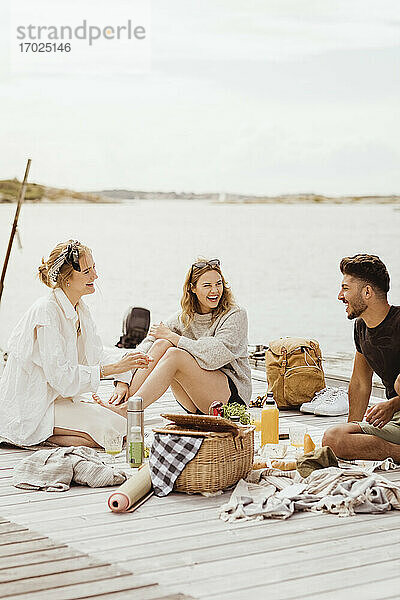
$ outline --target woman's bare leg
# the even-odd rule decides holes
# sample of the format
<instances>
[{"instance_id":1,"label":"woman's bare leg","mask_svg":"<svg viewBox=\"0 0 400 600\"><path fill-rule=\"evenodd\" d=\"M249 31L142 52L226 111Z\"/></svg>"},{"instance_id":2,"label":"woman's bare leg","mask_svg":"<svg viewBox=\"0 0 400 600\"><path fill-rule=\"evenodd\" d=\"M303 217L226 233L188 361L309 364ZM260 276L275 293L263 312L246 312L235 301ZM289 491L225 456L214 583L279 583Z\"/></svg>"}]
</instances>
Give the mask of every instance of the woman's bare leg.
<instances>
[{"instance_id":1,"label":"woman's bare leg","mask_svg":"<svg viewBox=\"0 0 400 600\"><path fill-rule=\"evenodd\" d=\"M163 357L159 361L156 368L149 375L136 393L143 398L145 409L163 395L175 380L179 383L196 407L207 414L211 403L216 400L226 403L230 396L230 390L226 375L220 371L208 371L201 368L193 357L186 351L174 347L167 350ZM116 407L100 402L104 406L126 417L127 403Z\"/></svg>"},{"instance_id":2,"label":"woman's bare leg","mask_svg":"<svg viewBox=\"0 0 400 600\"><path fill-rule=\"evenodd\" d=\"M150 363L147 369L137 369L137 370L132 379L129 389L129 396L135 395L138 390L156 366L167 350L173 346L169 341L161 339L157 339L153 344L147 354L148 354L154 358L154 362Z\"/></svg>"},{"instance_id":3,"label":"woman's bare leg","mask_svg":"<svg viewBox=\"0 0 400 600\"><path fill-rule=\"evenodd\" d=\"M53 435L49 437L47 441L56 444L60 446L83 446L95 448L101 448L93 439L92 437L84 432L82 432L55 427L53 430Z\"/></svg>"},{"instance_id":4,"label":"woman's bare leg","mask_svg":"<svg viewBox=\"0 0 400 600\"><path fill-rule=\"evenodd\" d=\"M175 379L170 386L174 396L179 404L186 409L192 413L196 413L196 408L197 408L191 399L181 385Z\"/></svg>"}]
</instances>

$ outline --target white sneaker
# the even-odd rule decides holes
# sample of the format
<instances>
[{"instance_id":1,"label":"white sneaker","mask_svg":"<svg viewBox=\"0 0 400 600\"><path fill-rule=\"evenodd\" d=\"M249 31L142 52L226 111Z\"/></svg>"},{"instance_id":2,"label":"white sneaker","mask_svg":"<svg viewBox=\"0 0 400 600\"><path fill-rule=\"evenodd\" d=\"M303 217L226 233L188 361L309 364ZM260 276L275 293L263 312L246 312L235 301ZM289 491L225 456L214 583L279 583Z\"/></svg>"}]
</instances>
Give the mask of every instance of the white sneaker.
<instances>
[{"instance_id":1,"label":"white sneaker","mask_svg":"<svg viewBox=\"0 0 400 600\"><path fill-rule=\"evenodd\" d=\"M328 388L323 388L323 389L315 393L314 397L313 398L310 402L304 403L300 406L300 411L304 413L310 414L314 414L314 412L317 406L321 401L321 396L322 396L328 392Z\"/></svg>"},{"instance_id":2,"label":"white sneaker","mask_svg":"<svg viewBox=\"0 0 400 600\"><path fill-rule=\"evenodd\" d=\"M344 415L348 414L349 410L349 406L348 395L347 391L343 388L338 388L340 389L335 389L334 393L325 396L320 402L315 409L313 414L320 416L337 416Z\"/></svg>"}]
</instances>

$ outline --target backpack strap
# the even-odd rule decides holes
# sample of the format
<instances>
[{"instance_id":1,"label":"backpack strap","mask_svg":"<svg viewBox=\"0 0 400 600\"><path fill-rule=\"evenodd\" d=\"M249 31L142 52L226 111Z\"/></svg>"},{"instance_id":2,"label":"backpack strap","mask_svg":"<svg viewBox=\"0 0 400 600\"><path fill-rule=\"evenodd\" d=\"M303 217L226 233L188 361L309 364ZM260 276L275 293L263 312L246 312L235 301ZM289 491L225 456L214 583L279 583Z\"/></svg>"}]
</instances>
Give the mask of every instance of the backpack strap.
<instances>
[{"instance_id":1,"label":"backpack strap","mask_svg":"<svg viewBox=\"0 0 400 600\"><path fill-rule=\"evenodd\" d=\"M286 373L287 361L287 350L283 345L281 349L282 357L282 365L280 371L281 375L284 375L285 371Z\"/></svg>"},{"instance_id":2,"label":"backpack strap","mask_svg":"<svg viewBox=\"0 0 400 600\"><path fill-rule=\"evenodd\" d=\"M314 352L315 354L317 364L320 369L322 369L322 360L321 353L320 353L318 345L312 340L310 340L310 346Z\"/></svg>"}]
</instances>

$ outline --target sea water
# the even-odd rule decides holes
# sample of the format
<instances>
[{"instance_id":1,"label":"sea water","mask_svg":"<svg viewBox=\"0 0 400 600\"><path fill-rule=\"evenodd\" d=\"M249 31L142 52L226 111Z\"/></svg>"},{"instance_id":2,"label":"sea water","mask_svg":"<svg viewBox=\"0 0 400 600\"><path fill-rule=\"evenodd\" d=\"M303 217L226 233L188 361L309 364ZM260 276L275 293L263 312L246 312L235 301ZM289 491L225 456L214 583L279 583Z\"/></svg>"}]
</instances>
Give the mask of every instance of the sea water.
<instances>
[{"instance_id":1,"label":"sea water","mask_svg":"<svg viewBox=\"0 0 400 600\"><path fill-rule=\"evenodd\" d=\"M79 239L92 248L99 276L97 293L87 299L105 345L115 344L121 334L122 318L130 305L149 307L154 322L159 322L178 309L185 273L197 256L220 259L223 271L239 303L249 311L249 343L262 344L281 336L310 336L319 340L324 355L338 362L337 372L349 373L354 349L352 334L353 323L347 320L343 305L337 299L341 278L339 262L343 256L364 252L378 254L386 264L393 279L390 301L400 305L400 245L397 240L400 229L400 209L392 205L240 204L213 203L206 201L136 201L116 204L27 204L22 207L19 225L22 249L14 245L0 308L0 348L5 349L11 330L24 311L47 289L36 278L38 264L57 242L71 238ZM3 203L0 207L0 262L4 258L16 206Z\"/></svg>"}]
</instances>

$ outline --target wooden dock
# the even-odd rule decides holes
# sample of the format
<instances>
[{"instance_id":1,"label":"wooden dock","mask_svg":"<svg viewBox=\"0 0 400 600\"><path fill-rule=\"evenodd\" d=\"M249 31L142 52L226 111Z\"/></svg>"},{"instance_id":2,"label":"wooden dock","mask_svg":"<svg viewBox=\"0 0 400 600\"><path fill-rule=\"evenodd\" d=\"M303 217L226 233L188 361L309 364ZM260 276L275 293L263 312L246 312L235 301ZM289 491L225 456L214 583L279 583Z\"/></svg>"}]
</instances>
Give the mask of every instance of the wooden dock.
<instances>
[{"instance_id":1,"label":"wooden dock","mask_svg":"<svg viewBox=\"0 0 400 600\"><path fill-rule=\"evenodd\" d=\"M269 520L227 524L218 519L216 509L229 498L230 492L214 497L190 496L174 493L165 498L152 498L135 513L111 514L106 504L111 488L92 489L76 485L64 493L20 490L11 485L12 467L30 452L0 447L0 598L11 600L74 600L88 598L99 600L184 600L188 598L232 600L285 600L305 598L319 600L382 600L400 597L400 513L394 511L379 515L359 515L347 519L328 514L298 513L286 521ZM345 417L325 418L290 411L281 413L280 426L283 431L296 421L306 424L315 438L321 436L325 428L337 422L346 421ZM147 411L147 418L155 419L161 411L179 412L171 394L167 394ZM254 396L266 392L263 373L254 371ZM391 472L386 476L393 481L400 481L400 472Z\"/></svg>"}]
</instances>

